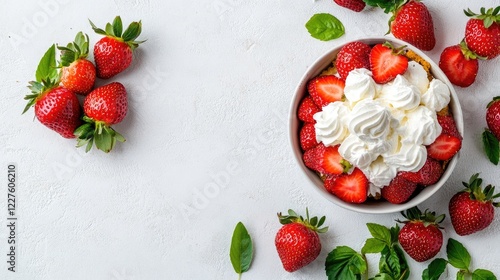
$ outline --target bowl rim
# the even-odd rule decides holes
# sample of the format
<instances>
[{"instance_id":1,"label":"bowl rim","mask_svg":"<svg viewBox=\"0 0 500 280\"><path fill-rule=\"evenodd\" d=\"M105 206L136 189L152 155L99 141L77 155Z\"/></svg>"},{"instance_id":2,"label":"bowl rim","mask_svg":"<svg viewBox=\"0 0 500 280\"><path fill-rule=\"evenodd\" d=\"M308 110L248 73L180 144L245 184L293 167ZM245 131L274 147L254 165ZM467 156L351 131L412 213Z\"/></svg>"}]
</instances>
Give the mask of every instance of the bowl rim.
<instances>
[{"instance_id":1,"label":"bowl rim","mask_svg":"<svg viewBox=\"0 0 500 280\"><path fill-rule=\"evenodd\" d=\"M291 104L289 110L289 139L295 159L308 179L308 183L313 185L314 189L331 202L345 209L361 213L374 214L381 214L394 213L406 210L423 202L436 193L445 183L449 178L455 168L461 153L461 150L449 161L443 174L438 182L432 185L426 187L410 200L405 203L399 204L395 204L385 201L377 201L359 204L354 204L343 201L326 191L321 180L317 174L305 166L302 159L302 152L299 141L299 126L301 122L297 116L297 112L300 102L306 94L307 81L316 76L328 66L341 48L347 44L356 41L360 41L371 45L388 41L396 47L405 46L413 51L427 61L431 66L431 72L435 78L439 79L447 85L450 90L451 97L449 105L456 123L459 132L463 137L464 126L463 115L459 100L453 85L439 67L430 57L414 46L406 42L396 38L387 36L374 37L363 37L345 42L337 45L331 48L320 56L310 65L302 76L299 83L295 88Z\"/></svg>"}]
</instances>

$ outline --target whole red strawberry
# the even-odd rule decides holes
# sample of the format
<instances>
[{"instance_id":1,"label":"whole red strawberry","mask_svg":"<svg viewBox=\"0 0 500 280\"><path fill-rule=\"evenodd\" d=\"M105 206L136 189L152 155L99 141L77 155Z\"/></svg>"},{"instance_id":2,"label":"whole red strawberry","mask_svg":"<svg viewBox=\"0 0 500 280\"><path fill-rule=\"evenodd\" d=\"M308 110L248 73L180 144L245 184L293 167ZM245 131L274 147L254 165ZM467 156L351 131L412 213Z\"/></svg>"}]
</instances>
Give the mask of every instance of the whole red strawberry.
<instances>
[{"instance_id":1,"label":"whole red strawberry","mask_svg":"<svg viewBox=\"0 0 500 280\"><path fill-rule=\"evenodd\" d=\"M400 175L398 175L390 182L391 183L383 188L382 187L381 196L391 203L396 204L404 203L409 200L409 199L417 188L417 183L410 181L406 179Z\"/></svg>"},{"instance_id":2,"label":"whole red strawberry","mask_svg":"<svg viewBox=\"0 0 500 280\"><path fill-rule=\"evenodd\" d=\"M137 22L132 22L122 34L122 23L121 19L118 15L114 20L112 24L108 23L105 30L98 28L90 21L91 26L96 33L107 36L98 41L94 46L94 57L97 69L97 75L99 78L108 79L123 71L130 66L133 58L133 52L143 41L135 41L138 36L140 35L142 27L141 21Z\"/></svg>"},{"instance_id":3,"label":"whole red strawberry","mask_svg":"<svg viewBox=\"0 0 500 280\"><path fill-rule=\"evenodd\" d=\"M494 218L494 207L500 206L499 202L493 202L493 199L500 197L500 194L494 194L494 187L490 185L486 186L483 191L481 186L482 180L477 173L470 177L469 183L463 182L466 189L454 195L451 199L449 205L449 211L452 224L457 234L462 236L469 235L482 230L489 226L492 222Z\"/></svg>"},{"instance_id":4,"label":"whole red strawberry","mask_svg":"<svg viewBox=\"0 0 500 280\"><path fill-rule=\"evenodd\" d=\"M476 14L469 9L463 12L469 17L471 17L466 24L465 33L465 41L470 50L474 52L477 55L487 59L492 59L496 57L500 54L500 16L498 15L500 11L500 6L495 9L491 8L487 10L483 7L481 10L481 14Z\"/></svg>"},{"instance_id":5,"label":"whole red strawberry","mask_svg":"<svg viewBox=\"0 0 500 280\"><path fill-rule=\"evenodd\" d=\"M83 107L85 115L84 120L86 123L79 127L75 132L78 137L78 146L86 145L86 151L89 151L94 142L97 148L105 152L110 152L117 141L123 142L126 140L110 126L119 123L125 118L128 108L127 93L125 87L120 83L114 82L95 89L86 96Z\"/></svg>"},{"instance_id":6,"label":"whole red strawberry","mask_svg":"<svg viewBox=\"0 0 500 280\"><path fill-rule=\"evenodd\" d=\"M408 220L403 222L405 224L401 229L399 233L398 238L400 244L409 256L418 262L422 262L431 259L439 253L443 243L443 236L439 224L444 220L445 216L444 214L436 216L435 212L428 212L427 210L423 213L416 207L414 207L401 214Z\"/></svg>"},{"instance_id":7,"label":"whole red strawberry","mask_svg":"<svg viewBox=\"0 0 500 280\"><path fill-rule=\"evenodd\" d=\"M61 50L60 64L61 70L61 84L66 88L77 94L85 95L89 93L93 88L96 76L96 70L94 64L87 59L89 48L89 42L88 35L79 32L76 36L74 42L68 44L66 47L58 46L58 49Z\"/></svg>"},{"instance_id":8,"label":"whole red strawberry","mask_svg":"<svg viewBox=\"0 0 500 280\"><path fill-rule=\"evenodd\" d=\"M416 0L410 0L405 4L394 12L394 20L391 24L391 32L394 36L411 44L424 51L429 51L433 49L436 43L432 17L425 4Z\"/></svg>"},{"instance_id":9,"label":"whole red strawberry","mask_svg":"<svg viewBox=\"0 0 500 280\"><path fill-rule=\"evenodd\" d=\"M357 68L363 68L370 69L370 63L369 58L371 47L364 43L357 41L346 44L346 45L341 48L337 56L335 63L338 72L341 78L345 80L348 76L349 72Z\"/></svg>"},{"instance_id":10,"label":"whole red strawberry","mask_svg":"<svg viewBox=\"0 0 500 280\"><path fill-rule=\"evenodd\" d=\"M467 87L474 83L479 69L479 64L476 55L472 53L464 42L459 45L450 46L444 49L440 57L439 66L447 76L451 83L461 87Z\"/></svg>"},{"instance_id":11,"label":"whole red strawberry","mask_svg":"<svg viewBox=\"0 0 500 280\"><path fill-rule=\"evenodd\" d=\"M49 128L55 131L65 138L75 138L74 131L81 123L81 109L78 99L74 93L67 89L59 86L59 74L56 67L55 50L55 45L52 45L47 51L39 63L36 73L36 81L31 81L29 87L32 93L24 98L29 101L23 112L24 113L33 106L35 107L35 115L40 122Z\"/></svg>"},{"instance_id":12,"label":"whole red strawberry","mask_svg":"<svg viewBox=\"0 0 500 280\"><path fill-rule=\"evenodd\" d=\"M335 3L341 6L356 12L360 12L364 9L366 5L364 1L362 0L334 0Z\"/></svg>"},{"instance_id":13,"label":"whole red strawberry","mask_svg":"<svg viewBox=\"0 0 500 280\"><path fill-rule=\"evenodd\" d=\"M498 96L493 98L491 102L487 105L486 118L487 125L489 129L498 140L500 140L500 96Z\"/></svg>"},{"instance_id":14,"label":"whole red strawberry","mask_svg":"<svg viewBox=\"0 0 500 280\"><path fill-rule=\"evenodd\" d=\"M275 245L280 259L285 270L289 272L293 272L309 264L317 258L321 251L321 244L318 233L323 233L327 231L328 227L319 228L323 225L325 220L324 216L319 219L316 217L309 219L309 214L306 208L306 219L304 219L292 210L288 210L288 216L284 216L279 213L278 215L280 223L284 225L278 231L275 238Z\"/></svg>"},{"instance_id":15,"label":"whole red strawberry","mask_svg":"<svg viewBox=\"0 0 500 280\"><path fill-rule=\"evenodd\" d=\"M426 6L418 0L395 0L391 1L383 0L372 0L364 2L370 5L379 7L383 9L385 13L391 13L393 14L389 22L390 29L389 31L397 38L405 41L424 51L429 51L433 49L436 42L434 32L433 20L431 15Z\"/></svg>"}]
</instances>

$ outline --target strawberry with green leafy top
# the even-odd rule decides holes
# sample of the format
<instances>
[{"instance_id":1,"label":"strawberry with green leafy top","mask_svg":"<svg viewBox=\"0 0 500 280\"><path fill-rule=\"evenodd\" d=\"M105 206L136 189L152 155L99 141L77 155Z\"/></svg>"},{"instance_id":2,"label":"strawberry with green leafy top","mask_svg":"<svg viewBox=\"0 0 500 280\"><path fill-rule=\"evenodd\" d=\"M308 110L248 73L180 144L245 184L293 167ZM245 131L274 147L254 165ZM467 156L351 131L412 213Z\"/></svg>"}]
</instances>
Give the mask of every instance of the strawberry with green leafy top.
<instances>
[{"instance_id":1,"label":"strawberry with green leafy top","mask_svg":"<svg viewBox=\"0 0 500 280\"><path fill-rule=\"evenodd\" d=\"M40 61L36 73L36 80L29 83L32 94L27 95L24 99L29 101L24 109L23 114L34 105L35 109L35 116L42 124L55 131L65 138L74 138L73 132L81 123L80 117L81 115L81 108L77 96L69 90L63 87L59 86L59 74L56 67L56 60L55 56L56 48L53 44L46 52Z\"/></svg>"},{"instance_id":2,"label":"strawberry with green leafy top","mask_svg":"<svg viewBox=\"0 0 500 280\"><path fill-rule=\"evenodd\" d=\"M278 212L278 217L280 222L283 226L278 231L275 238L275 245L280 259L285 270L289 272L294 272L309 264L317 258L321 251L321 244L318 233L327 233L328 227L321 228L325 220L324 216L319 219L316 217L309 218L308 210L306 207L306 219L296 213L292 210L288 210L288 215L285 216Z\"/></svg>"},{"instance_id":3,"label":"strawberry with green leafy top","mask_svg":"<svg viewBox=\"0 0 500 280\"><path fill-rule=\"evenodd\" d=\"M89 42L88 35L79 32L76 36L74 42L69 43L66 47L58 46L58 49L61 50L60 64L61 70L61 84L66 88L78 94L85 95L89 93L93 88L96 76L96 70L94 64L87 59L89 48Z\"/></svg>"},{"instance_id":4,"label":"strawberry with green leafy top","mask_svg":"<svg viewBox=\"0 0 500 280\"><path fill-rule=\"evenodd\" d=\"M120 83L114 82L95 89L86 96L83 107L85 115L83 118L86 123L75 130L75 134L78 138L78 148L85 145L87 153L91 149L94 143L97 148L107 153L111 151L115 145L117 141L124 142L125 138L110 126L119 123L126 117L128 109L127 93L125 87Z\"/></svg>"},{"instance_id":5,"label":"strawberry with green leafy top","mask_svg":"<svg viewBox=\"0 0 500 280\"><path fill-rule=\"evenodd\" d=\"M500 193L494 195L495 187L491 185L487 185L483 190L482 185L482 179L480 178L478 172L477 174L472 175L468 183L462 182L466 189L454 195L451 199L449 205L449 211L452 224L457 234L462 236L469 235L487 228L492 222L494 218L494 208L500 206L500 202L494 202L493 200L500 197Z\"/></svg>"},{"instance_id":6,"label":"strawberry with green leafy top","mask_svg":"<svg viewBox=\"0 0 500 280\"><path fill-rule=\"evenodd\" d=\"M463 12L470 18L466 24L465 35L465 41L470 50L478 56L488 59L492 59L500 55L500 6L495 8L491 8L487 10L483 7L481 9L479 14L474 13L469 9Z\"/></svg>"},{"instance_id":7,"label":"strawberry with green leafy top","mask_svg":"<svg viewBox=\"0 0 500 280\"><path fill-rule=\"evenodd\" d=\"M368 5L377 6L383 9L385 13L392 13L389 23L391 33L397 38L405 41L424 51L429 51L433 49L436 42L434 32L433 19L427 7L423 3L418 0L394 0L390 1L384 0L364 0Z\"/></svg>"},{"instance_id":8,"label":"strawberry with green leafy top","mask_svg":"<svg viewBox=\"0 0 500 280\"><path fill-rule=\"evenodd\" d=\"M474 53L470 51L466 44L463 41L461 44L447 47L443 51L440 57L439 66L443 71L450 81L452 83L461 87L467 87L474 83L479 69L478 57Z\"/></svg>"},{"instance_id":9,"label":"strawberry with green leafy top","mask_svg":"<svg viewBox=\"0 0 500 280\"><path fill-rule=\"evenodd\" d=\"M99 78L108 79L120 73L129 67L133 59L133 51L140 46L138 45L146 41L135 41L141 32L142 26L141 21L137 22L132 22L124 32L121 17L117 16L112 23L107 23L104 30L97 27L89 20L93 30L98 34L106 36L99 40L94 46L94 57L97 68L97 75Z\"/></svg>"},{"instance_id":10,"label":"strawberry with green leafy top","mask_svg":"<svg viewBox=\"0 0 500 280\"><path fill-rule=\"evenodd\" d=\"M382 44L378 44L374 46L371 50L369 59L374 81L380 84L383 84L393 80L397 75L405 73L408 67L408 58L402 54L404 51L405 46L398 48L393 47L389 42Z\"/></svg>"},{"instance_id":11,"label":"strawberry with green leafy top","mask_svg":"<svg viewBox=\"0 0 500 280\"><path fill-rule=\"evenodd\" d=\"M435 212L424 211L423 214L416 206L404 212L400 213L408 220L404 221L397 221L405 224L404 225L399 232L398 239L400 244L409 256L418 262L422 262L431 259L439 253L443 243L443 236L439 224L444 220L445 216L444 214L437 216Z\"/></svg>"}]
</instances>

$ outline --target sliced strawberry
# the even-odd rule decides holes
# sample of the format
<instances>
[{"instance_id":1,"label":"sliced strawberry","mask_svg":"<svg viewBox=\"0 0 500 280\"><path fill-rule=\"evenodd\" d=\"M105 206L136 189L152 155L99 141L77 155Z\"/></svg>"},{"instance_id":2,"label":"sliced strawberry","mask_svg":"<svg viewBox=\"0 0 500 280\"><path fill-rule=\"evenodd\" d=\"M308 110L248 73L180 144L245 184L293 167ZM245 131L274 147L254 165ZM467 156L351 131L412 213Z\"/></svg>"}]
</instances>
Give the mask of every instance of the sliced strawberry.
<instances>
[{"instance_id":1,"label":"sliced strawberry","mask_svg":"<svg viewBox=\"0 0 500 280\"><path fill-rule=\"evenodd\" d=\"M360 12L364 9L366 5L364 1L362 0L334 0L334 2L340 6L341 6L356 12Z\"/></svg>"},{"instance_id":2,"label":"sliced strawberry","mask_svg":"<svg viewBox=\"0 0 500 280\"><path fill-rule=\"evenodd\" d=\"M361 170L355 167L351 174L344 174L336 176L327 177L324 183L325 188L331 193L335 195L340 199L347 202L352 203L362 203L367 200L368 184L369 184L368 180Z\"/></svg>"},{"instance_id":3,"label":"sliced strawberry","mask_svg":"<svg viewBox=\"0 0 500 280\"><path fill-rule=\"evenodd\" d=\"M442 133L437 138L431 145L427 146L427 151L429 156L435 159L440 160L448 160L452 158L461 148L462 141L460 138Z\"/></svg>"},{"instance_id":4,"label":"sliced strawberry","mask_svg":"<svg viewBox=\"0 0 500 280\"><path fill-rule=\"evenodd\" d=\"M467 87L471 85L475 81L478 71L479 65L477 59L471 57L470 52L464 44L460 45L456 45L445 48L441 54L439 64L439 66L447 76L451 83L461 87Z\"/></svg>"},{"instance_id":5,"label":"sliced strawberry","mask_svg":"<svg viewBox=\"0 0 500 280\"><path fill-rule=\"evenodd\" d=\"M337 56L335 63L338 72L341 78L345 80L347 77L350 71L359 68L363 68L370 69L370 64L369 57L371 49L369 45L358 41L356 41L347 44L341 48Z\"/></svg>"},{"instance_id":6,"label":"sliced strawberry","mask_svg":"<svg viewBox=\"0 0 500 280\"><path fill-rule=\"evenodd\" d=\"M437 182L443 174L444 170L440 162L432 158L428 157L423 167L419 171L415 172L401 172L397 174L407 180L414 182L421 185L426 186L431 185Z\"/></svg>"},{"instance_id":7,"label":"sliced strawberry","mask_svg":"<svg viewBox=\"0 0 500 280\"><path fill-rule=\"evenodd\" d=\"M311 80L308 85L308 90L315 104L320 108L325 106L332 102L338 101L342 99L344 92L345 82L335 76L331 75L326 75L317 77Z\"/></svg>"},{"instance_id":8,"label":"sliced strawberry","mask_svg":"<svg viewBox=\"0 0 500 280\"><path fill-rule=\"evenodd\" d=\"M314 147L318 144L316 140L316 135L314 125L313 123L305 123L300 132L300 142L301 148L305 151L310 149Z\"/></svg>"},{"instance_id":9,"label":"sliced strawberry","mask_svg":"<svg viewBox=\"0 0 500 280\"><path fill-rule=\"evenodd\" d=\"M442 133L448 135L449 135L462 139L462 137L459 132L457 128L456 124L452 116L450 115L437 115L437 119L439 123L442 128Z\"/></svg>"},{"instance_id":10,"label":"sliced strawberry","mask_svg":"<svg viewBox=\"0 0 500 280\"><path fill-rule=\"evenodd\" d=\"M304 152L303 158L305 165L309 168L319 172L326 175L336 175L341 174L348 170L351 166L349 162L342 158L342 157L338 151L339 145L333 146L334 147L329 146L327 147L320 143L314 147L309 149Z\"/></svg>"},{"instance_id":11,"label":"sliced strawberry","mask_svg":"<svg viewBox=\"0 0 500 280\"><path fill-rule=\"evenodd\" d=\"M398 204L406 202L411 196L417 188L417 183L407 180L403 176L399 175L392 180L389 185L384 187L381 192L382 197L391 203Z\"/></svg>"},{"instance_id":12,"label":"sliced strawberry","mask_svg":"<svg viewBox=\"0 0 500 280\"><path fill-rule=\"evenodd\" d=\"M322 156L323 162L322 164L324 172L328 174L343 174L346 169L345 163L346 164L347 163L340 154L338 150L338 149L340 145L335 145L337 146L330 147L326 147Z\"/></svg>"},{"instance_id":13,"label":"sliced strawberry","mask_svg":"<svg viewBox=\"0 0 500 280\"><path fill-rule=\"evenodd\" d=\"M378 44L373 47L370 53L370 64L374 81L380 84L386 83L393 80L397 75L405 73L408 67L408 58L400 54L402 50L400 49L394 49L388 42L383 44Z\"/></svg>"},{"instance_id":14,"label":"sliced strawberry","mask_svg":"<svg viewBox=\"0 0 500 280\"><path fill-rule=\"evenodd\" d=\"M311 123L315 123L315 121L313 117L314 114L320 111L320 108L318 108L310 96L306 96L301 102L298 109L298 118L303 121L306 122Z\"/></svg>"}]
</instances>

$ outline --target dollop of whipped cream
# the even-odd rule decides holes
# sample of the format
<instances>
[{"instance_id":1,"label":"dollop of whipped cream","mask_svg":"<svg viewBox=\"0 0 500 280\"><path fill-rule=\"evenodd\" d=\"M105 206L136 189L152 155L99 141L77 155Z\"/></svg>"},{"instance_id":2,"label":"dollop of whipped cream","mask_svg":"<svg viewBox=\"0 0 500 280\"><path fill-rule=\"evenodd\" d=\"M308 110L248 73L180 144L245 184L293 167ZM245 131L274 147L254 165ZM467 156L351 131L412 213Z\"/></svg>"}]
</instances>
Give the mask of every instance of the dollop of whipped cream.
<instances>
[{"instance_id":1,"label":"dollop of whipped cream","mask_svg":"<svg viewBox=\"0 0 500 280\"><path fill-rule=\"evenodd\" d=\"M387 107L382 105L380 102L370 99L365 99L355 104L348 118L348 128L350 133L355 135L365 142L370 143L376 143L385 140L393 128L398 126L397 120L392 117L391 113Z\"/></svg>"},{"instance_id":2,"label":"dollop of whipped cream","mask_svg":"<svg viewBox=\"0 0 500 280\"><path fill-rule=\"evenodd\" d=\"M427 151L425 146L433 143L442 130L437 120L436 112L446 107L450 100L450 92L447 86L442 81L435 79L429 82L426 70L419 64L410 60L408 70L402 75L398 75L392 82L382 85L376 84L370 71L363 68L352 70L347 77L344 91L345 101L338 101L325 106L322 111L314 114L316 135L318 142L322 142L327 146L339 145L339 152L343 158L362 171L367 177L370 182L369 194L376 197L380 192L381 188L389 184L399 171L415 172L422 168L427 158Z\"/></svg>"},{"instance_id":3,"label":"dollop of whipped cream","mask_svg":"<svg viewBox=\"0 0 500 280\"><path fill-rule=\"evenodd\" d=\"M420 105L421 99L421 94L418 88L410 83L405 77L401 75L397 75L394 80L386 84L382 87L379 99L396 109L405 110L411 110L415 108Z\"/></svg>"},{"instance_id":4,"label":"dollop of whipped cream","mask_svg":"<svg viewBox=\"0 0 500 280\"><path fill-rule=\"evenodd\" d=\"M436 113L430 109L424 106L419 106L415 109L407 112L406 117L406 121L402 123L398 129L403 143L410 143L414 145L429 145L433 143L437 137L441 134L442 128L439 124Z\"/></svg>"},{"instance_id":5,"label":"dollop of whipped cream","mask_svg":"<svg viewBox=\"0 0 500 280\"><path fill-rule=\"evenodd\" d=\"M448 105L450 101L450 91L448 87L442 81L437 79L433 79L430 83L428 88L426 92L421 96L421 103L425 106L432 110L436 111L440 111Z\"/></svg>"},{"instance_id":6,"label":"dollop of whipped cream","mask_svg":"<svg viewBox=\"0 0 500 280\"><path fill-rule=\"evenodd\" d=\"M408 63L408 67L406 71L403 75L410 83L416 86L419 90L421 94L425 93L427 90L429 86L429 81L427 73L423 67L423 66L418 63L414 61L409 61Z\"/></svg>"},{"instance_id":7,"label":"dollop of whipped cream","mask_svg":"<svg viewBox=\"0 0 500 280\"><path fill-rule=\"evenodd\" d=\"M313 117L316 122L314 126L315 127L316 137L317 142L323 142L324 145L329 146L333 146L341 143L348 136L347 119L349 112L348 108L344 102L333 102L324 107L321 111L313 115Z\"/></svg>"},{"instance_id":8,"label":"dollop of whipped cream","mask_svg":"<svg viewBox=\"0 0 500 280\"><path fill-rule=\"evenodd\" d=\"M364 68L358 68L353 70L352 70L346 78L345 83L344 94L347 100L348 100L352 103L354 103L364 99L371 99L375 98L377 83L373 80L371 71Z\"/></svg>"}]
</instances>

